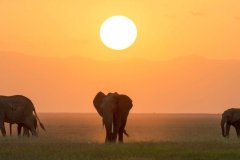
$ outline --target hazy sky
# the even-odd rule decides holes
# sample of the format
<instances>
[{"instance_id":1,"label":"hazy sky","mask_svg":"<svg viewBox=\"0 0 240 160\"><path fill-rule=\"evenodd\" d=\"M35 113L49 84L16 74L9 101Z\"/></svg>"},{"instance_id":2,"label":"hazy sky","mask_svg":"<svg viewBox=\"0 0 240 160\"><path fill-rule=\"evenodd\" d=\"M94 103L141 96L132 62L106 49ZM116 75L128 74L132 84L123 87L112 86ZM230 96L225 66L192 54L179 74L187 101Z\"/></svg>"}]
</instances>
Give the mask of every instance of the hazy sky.
<instances>
[{"instance_id":1,"label":"hazy sky","mask_svg":"<svg viewBox=\"0 0 240 160\"><path fill-rule=\"evenodd\" d=\"M0 67L2 73L0 77L0 95L24 94L32 99L40 112L95 112L91 101L98 91L123 93L132 97L134 101L134 107L133 112L159 112L184 113L189 112L220 113L227 108L239 106L240 84L239 61L234 59L240 59L240 0L84 0L0 0ZM102 23L105 19L114 15L125 15L132 19L138 28L138 37L134 45L124 51L114 51L104 46L99 37L99 30Z\"/></svg>"},{"instance_id":2,"label":"hazy sky","mask_svg":"<svg viewBox=\"0 0 240 160\"><path fill-rule=\"evenodd\" d=\"M159 60L186 55L197 55L214 58L240 58L240 0L123 0L119 1L113 0L84 0L61 0L57 1L51 0L43 0L39 1L35 0L0 0L0 51L20 52L27 54L45 56L82 56L97 59L102 59L106 60L115 59L120 57L150 59ZM113 15L124 15L129 17L136 23L139 34L136 43L129 49L119 52L108 49L102 43L99 38L99 28L102 22L108 17Z\"/></svg>"}]
</instances>

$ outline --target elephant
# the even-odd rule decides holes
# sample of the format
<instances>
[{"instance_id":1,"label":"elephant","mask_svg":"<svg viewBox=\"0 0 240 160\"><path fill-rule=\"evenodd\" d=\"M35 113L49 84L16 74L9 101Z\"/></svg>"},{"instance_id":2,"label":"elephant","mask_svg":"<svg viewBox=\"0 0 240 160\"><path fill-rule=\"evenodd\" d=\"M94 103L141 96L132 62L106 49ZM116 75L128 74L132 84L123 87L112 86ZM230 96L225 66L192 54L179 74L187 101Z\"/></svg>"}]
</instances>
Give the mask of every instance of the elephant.
<instances>
[{"instance_id":1,"label":"elephant","mask_svg":"<svg viewBox=\"0 0 240 160\"><path fill-rule=\"evenodd\" d=\"M221 123L222 135L223 137L227 137L227 138L229 137L230 127L231 125L235 128L237 135L238 138L240 138L240 109L238 108L231 108L226 110L225 110L222 115Z\"/></svg>"},{"instance_id":2,"label":"elephant","mask_svg":"<svg viewBox=\"0 0 240 160\"><path fill-rule=\"evenodd\" d=\"M23 127L23 136L25 136L29 137L30 136L29 129L25 126L23 125L25 124L20 123L18 124L17 125L17 132L19 137L21 135L21 131ZM37 131L38 126L37 123L37 119L34 115L34 126ZM12 123L9 124L10 132L10 136L12 136ZM42 128L43 130L45 129L43 128Z\"/></svg>"},{"instance_id":3,"label":"elephant","mask_svg":"<svg viewBox=\"0 0 240 160\"><path fill-rule=\"evenodd\" d=\"M98 92L93 101L94 106L100 116L102 117L103 125L105 125L106 132L105 143L112 142L117 142L117 135L118 137L118 141L119 143L123 143L123 134L128 135L125 129L126 124L129 113L133 105L132 100L126 95L116 93L118 92L113 93L109 93L106 95L102 92Z\"/></svg>"},{"instance_id":4,"label":"elephant","mask_svg":"<svg viewBox=\"0 0 240 160\"><path fill-rule=\"evenodd\" d=\"M0 96L0 128L3 136L6 136L6 131L4 126L4 122L6 122L12 124L19 124L23 125L30 130L33 136L37 136L38 135L36 131L35 122L35 118L37 119L42 129L43 128L45 131L45 128L38 117L34 106L31 100L28 98L22 95L15 95L13 96Z\"/></svg>"}]
</instances>

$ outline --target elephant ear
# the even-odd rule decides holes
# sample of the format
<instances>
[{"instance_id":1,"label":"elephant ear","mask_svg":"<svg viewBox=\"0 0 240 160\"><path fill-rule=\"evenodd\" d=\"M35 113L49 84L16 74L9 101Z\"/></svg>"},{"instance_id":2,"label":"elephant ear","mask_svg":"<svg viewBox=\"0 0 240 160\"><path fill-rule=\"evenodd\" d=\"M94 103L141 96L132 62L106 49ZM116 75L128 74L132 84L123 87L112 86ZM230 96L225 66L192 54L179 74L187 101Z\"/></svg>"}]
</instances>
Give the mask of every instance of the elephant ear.
<instances>
[{"instance_id":1,"label":"elephant ear","mask_svg":"<svg viewBox=\"0 0 240 160\"><path fill-rule=\"evenodd\" d=\"M101 106L103 102L103 99L107 96L102 92L98 92L93 101L93 103L95 108L101 117L103 114L103 112Z\"/></svg>"},{"instance_id":2,"label":"elephant ear","mask_svg":"<svg viewBox=\"0 0 240 160\"><path fill-rule=\"evenodd\" d=\"M122 109L128 113L131 109L133 105L131 98L126 95L119 95L118 98L118 102L117 102L119 109L121 106L121 110Z\"/></svg>"}]
</instances>

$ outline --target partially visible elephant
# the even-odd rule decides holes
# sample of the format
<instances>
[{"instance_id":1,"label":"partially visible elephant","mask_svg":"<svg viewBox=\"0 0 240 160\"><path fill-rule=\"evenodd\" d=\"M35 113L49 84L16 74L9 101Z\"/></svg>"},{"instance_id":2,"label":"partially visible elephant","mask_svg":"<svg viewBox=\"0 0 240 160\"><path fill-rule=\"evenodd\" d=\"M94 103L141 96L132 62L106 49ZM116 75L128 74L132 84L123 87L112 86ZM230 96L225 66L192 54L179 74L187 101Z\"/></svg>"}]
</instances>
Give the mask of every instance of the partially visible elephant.
<instances>
[{"instance_id":1,"label":"partially visible elephant","mask_svg":"<svg viewBox=\"0 0 240 160\"><path fill-rule=\"evenodd\" d=\"M23 127L23 136L25 136L29 137L30 136L29 129L25 126L23 125L25 124L20 123L18 124L17 125L17 132L18 136L21 136L21 131ZM38 126L37 121L37 119L34 115L34 126L37 131ZM10 137L12 134L12 123L9 124L10 130ZM44 128L40 127L44 130L46 129Z\"/></svg>"},{"instance_id":2,"label":"partially visible elephant","mask_svg":"<svg viewBox=\"0 0 240 160\"><path fill-rule=\"evenodd\" d=\"M223 112L221 122L222 136L225 137L229 137L230 127L231 125L235 128L238 138L240 138L240 109L236 108L230 108L232 109L227 109L227 110Z\"/></svg>"},{"instance_id":3,"label":"partially visible elephant","mask_svg":"<svg viewBox=\"0 0 240 160\"><path fill-rule=\"evenodd\" d=\"M123 144L123 134L124 134L128 135L125 130L126 122L127 124L127 119L129 112L133 106L132 101L128 96L122 94L114 93L109 93L106 95L102 92L98 92L93 101L94 106L101 117L102 117L103 123L105 126L106 131L106 135L105 142L116 142L117 140L117 135L118 137L118 141Z\"/></svg>"},{"instance_id":4,"label":"partially visible elephant","mask_svg":"<svg viewBox=\"0 0 240 160\"><path fill-rule=\"evenodd\" d=\"M40 121L40 120L37 115L36 111L32 102L31 101L31 100L24 96L20 95L15 95L13 96L0 96L0 128L3 136L7 135L6 134L6 131L4 126L4 122L15 124L21 124L23 125L31 131L32 135L37 136L37 134L35 124L35 119L36 117L42 129L43 128L45 130L44 126Z\"/></svg>"}]
</instances>

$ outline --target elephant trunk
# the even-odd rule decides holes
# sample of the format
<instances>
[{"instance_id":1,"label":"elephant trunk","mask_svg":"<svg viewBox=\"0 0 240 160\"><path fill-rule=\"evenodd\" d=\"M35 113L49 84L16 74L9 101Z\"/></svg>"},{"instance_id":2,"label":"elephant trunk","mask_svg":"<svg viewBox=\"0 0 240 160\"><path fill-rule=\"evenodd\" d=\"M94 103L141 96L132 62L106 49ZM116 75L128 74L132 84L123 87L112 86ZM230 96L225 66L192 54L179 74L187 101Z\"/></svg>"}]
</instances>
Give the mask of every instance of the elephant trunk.
<instances>
[{"instance_id":1,"label":"elephant trunk","mask_svg":"<svg viewBox=\"0 0 240 160\"><path fill-rule=\"evenodd\" d=\"M106 137L105 142L108 142L106 143L111 142L112 142L113 130L113 118L110 116L103 116L103 122L105 126L106 130Z\"/></svg>"},{"instance_id":2,"label":"elephant trunk","mask_svg":"<svg viewBox=\"0 0 240 160\"><path fill-rule=\"evenodd\" d=\"M112 142L116 143L115 142L117 141L118 127L117 125L113 123L112 132Z\"/></svg>"},{"instance_id":3,"label":"elephant trunk","mask_svg":"<svg viewBox=\"0 0 240 160\"><path fill-rule=\"evenodd\" d=\"M222 136L225 137L226 137L225 129L225 125L226 121L222 118L221 122Z\"/></svg>"}]
</instances>

